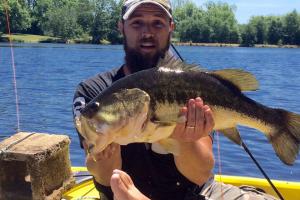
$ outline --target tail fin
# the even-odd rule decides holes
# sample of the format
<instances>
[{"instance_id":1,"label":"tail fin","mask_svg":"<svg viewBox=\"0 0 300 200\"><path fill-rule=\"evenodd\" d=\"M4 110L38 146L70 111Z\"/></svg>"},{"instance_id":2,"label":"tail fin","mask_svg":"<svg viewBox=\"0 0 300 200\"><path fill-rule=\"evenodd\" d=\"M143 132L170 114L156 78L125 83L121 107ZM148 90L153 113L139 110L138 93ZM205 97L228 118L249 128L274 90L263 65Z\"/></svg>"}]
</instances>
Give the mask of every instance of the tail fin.
<instances>
[{"instance_id":1,"label":"tail fin","mask_svg":"<svg viewBox=\"0 0 300 200\"><path fill-rule=\"evenodd\" d=\"M271 133L269 139L272 144L275 151L278 156L284 163L288 165L292 165L296 159L299 151L300 141L300 115L293 113L281 110L282 111L285 117L285 123L286 121L285 127L281 127L281 129L278 129L276 133Z\"/></svg>"}]
</instances>

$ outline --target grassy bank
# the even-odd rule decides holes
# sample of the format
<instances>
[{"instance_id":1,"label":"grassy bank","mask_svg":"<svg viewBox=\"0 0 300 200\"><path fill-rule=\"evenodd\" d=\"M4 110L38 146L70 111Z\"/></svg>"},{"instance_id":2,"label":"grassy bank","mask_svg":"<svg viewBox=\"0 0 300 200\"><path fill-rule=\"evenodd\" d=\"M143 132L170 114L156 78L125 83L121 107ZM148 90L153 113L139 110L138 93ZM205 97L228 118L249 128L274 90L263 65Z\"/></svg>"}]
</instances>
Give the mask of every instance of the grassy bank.
<instances>
[{"instance_id":1,"label":"grassy bank","mask_svg":"<svg viewBox=\"0 0 300 200\"><path fill-rule=\"evenodd\" d=\"M15 42L24 43L65 43L69 44L80 43L84 43L86 44L91 43L92 37L87 35L83 36L85 37L74 39L68 39L68 40L57 37L46 36L42 35L20 34L12 34L10 37L8 34L5 34L1 35L0 33L0 42L9 42L9 36L11 40L11 41ZM110 42L106 40L101 40L100 43L106 45L106 44L110 44Z\"/></svg>"},{"instance_id":2,"label":"grassy bank","mask_svg":"<svg viewBox=\"0 0 300 200\"><path fill-rule=\"evenodd\" d=\"M22 34L13 34L10 36L7 34L3 34L1 37L0 41L5 42L9 42L9 36L11 40L11 41L15 42L26 43L35 43L52 42L63 42L62 39L54 37L38 35Z\"/></svg>"},{"instance_id":3,"label":"grassy bank","mask_svg":"<svg viewBox=\"0 0 300 200\"><path fill-rule=\"evenodd\" d=\"M92 37L88 36L72 40L64 40L60 38L56 37L46 36L41 35L19 34L12 34L10 39L14 42L27 43L90 43ZM200 43L184 42L180 42L175 38L172 39L173 44L181 46L193 46L214 47L238 47L242 46L240 44L220 43ZM255 44L254 47L259 48L300 48L300 46L298 45L281 45L259 44ZM0 42L9 42L9 35L5 34L2 34L0 38ZM106 44L110 44L110 42L105 40L100 41L100 43L105 45Z\"/></svg>"}]
</instances>

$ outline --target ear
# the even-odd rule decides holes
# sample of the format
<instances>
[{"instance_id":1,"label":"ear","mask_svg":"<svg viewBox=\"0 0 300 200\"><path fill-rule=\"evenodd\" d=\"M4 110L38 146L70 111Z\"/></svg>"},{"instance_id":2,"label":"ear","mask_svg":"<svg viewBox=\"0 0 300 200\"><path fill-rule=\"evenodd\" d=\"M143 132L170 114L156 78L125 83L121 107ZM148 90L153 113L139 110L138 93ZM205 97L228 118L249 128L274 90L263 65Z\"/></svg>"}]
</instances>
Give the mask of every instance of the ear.
<instances>
[{"instance_id":1,"label":"ear","mask_svg":"<svg viewBox=\"0 0 300 200\"><path fill-rule=\"evenodd\" d=\"M123 35L123 33L124 25L122 21L119 21L118 24L118 28L119 32Z\"/></svg>"},{"instance_id":2,"label":"ear","mask_svg":"<svg viewBox=\"0 0 300 200\"><path fill-rule=\"evenodd\" d=\"M174 32L175 28L175 24L173 20L172 19L170 26L171 33L172 32Z\"/></svg>"}]
</instances>

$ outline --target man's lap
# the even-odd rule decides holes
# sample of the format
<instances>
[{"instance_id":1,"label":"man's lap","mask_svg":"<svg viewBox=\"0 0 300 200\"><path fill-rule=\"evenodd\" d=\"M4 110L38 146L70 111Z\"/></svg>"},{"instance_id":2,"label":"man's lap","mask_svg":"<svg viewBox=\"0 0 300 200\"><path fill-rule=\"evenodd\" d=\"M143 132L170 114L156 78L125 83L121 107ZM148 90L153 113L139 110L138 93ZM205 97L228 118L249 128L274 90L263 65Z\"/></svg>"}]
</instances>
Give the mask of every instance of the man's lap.
<instances>
[{"instance_id":1,"label":"man's lap","mask_svg":"<svg viewBox=\"0 0 300 200\"><path fill-rule=\"evenodd\" d=\"M201 192L201 195L205 196L207 200L237 200L276 200L278 199L274 197L263 192L259 191L254 188L250 186L239 187L214 181L212 177L206 184L205 184Z\"/></svg>"}]
</instances>

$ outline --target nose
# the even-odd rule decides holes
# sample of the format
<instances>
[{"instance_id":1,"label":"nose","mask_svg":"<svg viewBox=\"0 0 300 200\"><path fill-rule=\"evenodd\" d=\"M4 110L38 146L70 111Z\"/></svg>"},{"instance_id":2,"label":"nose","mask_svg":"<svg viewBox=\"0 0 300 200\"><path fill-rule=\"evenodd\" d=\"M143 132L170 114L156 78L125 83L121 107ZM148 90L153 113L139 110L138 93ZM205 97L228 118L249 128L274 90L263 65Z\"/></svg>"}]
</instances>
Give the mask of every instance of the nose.
<instances>
[{"instance_id":1,"label":"nose","mask_svg":"<svg viewBox=\"0 0 300 200\"><path fill-rule=\"evenodd\" d=\"M150 25L148 24L149 25L145 25L142 32L142 37L145 38L151 38L155 35L154 34L152 30Z\"/></svg>"}]
</instances>

